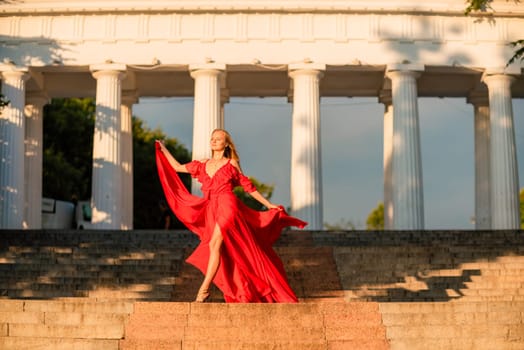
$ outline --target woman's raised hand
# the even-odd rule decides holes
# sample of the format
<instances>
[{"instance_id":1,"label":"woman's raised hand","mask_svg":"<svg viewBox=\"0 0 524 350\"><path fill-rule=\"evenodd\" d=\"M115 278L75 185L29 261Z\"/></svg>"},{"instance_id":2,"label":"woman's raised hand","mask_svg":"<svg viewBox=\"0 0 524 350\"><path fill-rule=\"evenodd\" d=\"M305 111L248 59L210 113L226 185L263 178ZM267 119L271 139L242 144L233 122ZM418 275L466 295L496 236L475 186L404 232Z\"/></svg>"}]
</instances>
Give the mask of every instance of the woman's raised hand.
<instances>
[{"instance_id":1,"label":"woman's raised hand","mask_svg":"<svg viewBox=\"0 0 524 350\"><path fill-rule=\"evenodd\" d=\"M282 205L276 205L272 203L271 203L267 206L269 210L270 209L276 209L281 211L285 210L284 209Z\"/></svg>"},{"instance_id":2,"label":"woman's raised hand","mask_svg":"<svg viewBox=\"0 0 524 350\"><path fill-rule=\"evenodd\" d=\"M167 150L163 140L159 140L158 138L155 142L157 146L157 148L158 148L163 152L165 152Z\"/></svg>"}]
</instances>

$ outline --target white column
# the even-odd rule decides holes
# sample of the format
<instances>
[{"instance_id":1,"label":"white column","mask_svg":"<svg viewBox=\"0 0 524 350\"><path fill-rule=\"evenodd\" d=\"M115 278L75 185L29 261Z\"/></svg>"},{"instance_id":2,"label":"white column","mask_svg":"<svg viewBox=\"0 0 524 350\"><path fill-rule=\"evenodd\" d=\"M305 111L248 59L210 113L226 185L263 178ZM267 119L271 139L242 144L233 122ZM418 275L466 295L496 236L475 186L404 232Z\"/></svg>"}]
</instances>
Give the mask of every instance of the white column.
<instances>
[{"instance_id":1,"label":"white column","mask_svg":"<svg viewBox=\"0 0 524 350\"><path fill-rule=\"evenodd\" d=\"M0 229L23 229L24 205L25 196L24 187L24 147L25 119L24 115L26 82L29 77L26 69L18 69L10 65L0 67L2 82L2 93L10 103L0 113Z\"/></svg>"},{"instance_id":2,"label":"white column","mask_svg":"<svg viewBox=\"0 0 524 350\"><path fill-rule=\"evenodd\" d=\"M195 81L194 96L194 114L193 137L192 160L199 160L211 157L210 140L212 131L217 128L223 128L223 120L221 116L221 99L220 80L225 70L225 64L208 63L200 65L193 65L189 67L191 75ZM192 187L192 192L197 195L201 194L200 189L200 184L193 178Z\"/></svg>"},{"instance_id":3,"label":"white column","mask_svg":"<svg viewBox=\"0 0 524 350\"><path fill-rule=\"evenodd\" d=\"M121 143L121 84L127 66L119 64L102 64L89 67L97 81L96 98L96 113L93 148L92 196L91 200L92 210L92 222L98 229L121 229L122 196L121 191L122 182Z\"/></svg>"},{"instance_id":4,"label":"white column","mask_svg":"<svg viewBox=\"0 0 524 350\"><path fill-rule=\"evenodd\" d=\"M393 110L391 90L385 90L380 93L379 101L384 104L385 110L384 109L383 142L383 165L384 179L383 183L384 187L384 229L389 230L393 229L393 199L392 176L392 165L393 143Z\"/></svg>"},{"instance_id":5,"label":"white column","mask_svg":"<svg viewBox=\"0 0 524 350\"><path fill-rule=\"evenodd\" d=\"M488 96L483 94L475 94L468 97L467 101L473 105L474 109L474 138L475 160L475 228L478 230L491 229L490 182L490 113L489 109Z\"/></svg>"},{"instance_id":6,"label":"white column","mask_svg":"<svg viewBox=\"0 0 524 350\"><path fill-rule=\"evenodd\" d=\"M42 175L43 161L43 107L49 102L49 98L43 94L38 95L29 95L26 100L25 113L26 120L25 133L25 210L24 220L29 229L42 229L42 215L41 211L42 195L42 183L43 179Z\"/></svg>"},{"instance_id":7,"label":"white column","mask_svg":"<svg viewBox=\"0 0 524 350\"><path fill-rule=\"evenodd\" d=\"M391 79L392 87L393 117L393 155L392 168L393 205L394 209L393 216L393 228L399 230L419 230L424 229L424 216L423 193L422 170L419 123L416 79L420 74L416 71L423 70L423 66L413 65L388 65L387 76Z\"/></svg>"},{"instance_id":8,"label":"white column","mask_svg":"<svg viewBox=\"0 0 524 350\"><path fill-rule=\"evenodd\" d=\"M121 191L122 195L122 212L121 230L133 230L133 202L134 198L133 185L133 145L132 122L132 105L138 101L135 93L131 94L125 94L122 96L121 113L121 153L122 175L122 187Z\"/></svg>"},{"instance_id":9,"label":"white column","mask_svg":"<svg viewBox=\"0 0 524 350\"><path fill-rule=\"evenodd\" d=\"M225 104L230 102L229 101L229 90L224 88L221 88L220 108L220 116L219 125L221 125L221 128L225 128Z\"/></svg>"},{"instance_id":10,"label":"white column","mask_svg":"<svg viewBox=\"0 0 524 350\"><path fill-rule=\"evenodd\" d=\"M325 64L304 63L289 65L289 75L293 81L293 104L291 158L291 210L294 215L308 222L308 230L323 230L321 156L320 101L319 82L325 70Z\"/></svg>"},{"instance_id":11,"label":"white column","mask_svg":"<svg viewBox=\"0 0 524 350\"><path fill-rule=\"evenodd\" d=\"M519 194L518 173L516 152L515 133L513 119L512 100L510 87L515 78L504 74L485 74L483 81L488 86L490 113L490 163L491 225L491 229L520 229Z\"/></svg>"}]
</instances>

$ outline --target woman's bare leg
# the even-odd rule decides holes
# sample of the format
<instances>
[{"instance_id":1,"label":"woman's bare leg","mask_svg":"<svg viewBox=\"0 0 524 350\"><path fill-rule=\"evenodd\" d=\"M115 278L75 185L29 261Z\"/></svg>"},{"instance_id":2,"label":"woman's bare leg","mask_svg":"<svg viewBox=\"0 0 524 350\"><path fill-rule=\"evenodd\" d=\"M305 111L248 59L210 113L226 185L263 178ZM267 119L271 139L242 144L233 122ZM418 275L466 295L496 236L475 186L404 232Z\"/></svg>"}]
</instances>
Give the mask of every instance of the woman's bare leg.
<instances>
[{"instance_id":1,"label":"woman's bare leg","mask_svg":"<svg viewBox=\"0 0 524 350\"><path fill-rule=\"evenodd\" d=\"M220 253L221 247L223 240L222 234L220 228L218 224L216 224L209 244L210 254L207 268L204 280L201 286L197 297L197 301L205 301L209 295L209 289L212 282L217 272L220 260Z\"/></svg>"}]
</instances>

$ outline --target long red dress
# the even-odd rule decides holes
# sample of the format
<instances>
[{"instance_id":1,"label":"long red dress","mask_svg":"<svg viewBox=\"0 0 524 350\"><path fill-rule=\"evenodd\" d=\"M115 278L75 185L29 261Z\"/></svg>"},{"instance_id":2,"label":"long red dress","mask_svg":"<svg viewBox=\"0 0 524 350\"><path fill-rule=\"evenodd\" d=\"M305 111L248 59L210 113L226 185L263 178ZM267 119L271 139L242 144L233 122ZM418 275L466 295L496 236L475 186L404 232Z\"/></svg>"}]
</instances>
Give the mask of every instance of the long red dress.
<instances>
[{"instance_id":1,"label":"long red dress","mask_svg":"<svg viewBox=\"0 0 524 350\"><path fill-rule=\"evenodd\" d=\"M180 221L200 238L200 243L187 261L205 273L209 258L209 244L216 222L220 226L223 238L219 267L213 282L223 293L226 302L297 302L297 298L288 283L282 262L272 248L273 243L278 239L284 227L293 226L303 228L307 223L289 215L283 210L256 211L243 204L233 193L233 188L240 184L248 194L256 189L248 178L239 172L229 161L210 177L205 170L205 162L193 161L185 165L190 174L202 183L203 198L190 194L170 164L157 143L156 158L159 177L165 193L168 204Z\"/></svg>"}]
</instances>

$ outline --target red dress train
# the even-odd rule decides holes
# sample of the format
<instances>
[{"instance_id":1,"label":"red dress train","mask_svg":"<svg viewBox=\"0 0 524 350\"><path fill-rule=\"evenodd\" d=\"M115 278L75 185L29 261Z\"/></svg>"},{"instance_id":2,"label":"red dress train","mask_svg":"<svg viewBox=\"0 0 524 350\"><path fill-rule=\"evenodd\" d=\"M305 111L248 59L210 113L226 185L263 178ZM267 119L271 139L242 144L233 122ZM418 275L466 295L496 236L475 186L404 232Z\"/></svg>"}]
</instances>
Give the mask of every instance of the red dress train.
<instances>
[{"instance_id":1,"label":"red dress train","mask_svg":"<svg viewBox=\"0 0 524 350\"><path fill-rule=\"evenodd\" d=\"M256 190L248 178L239 172L229 161L211 177L205 172L205 162L193 161L185 165L190 174L202 183L203 198L195 196L189 193L176 172L171 166L157 143L156 148L156 159L159 176L168 204L180 221L200 238L200 244L187 260L205 274L209 257L209 243L216 223L220 226L223 238L219 268L213 282L223 293L226 302L297 302L297 298L288 283L282 262L272 248L273 243L278 239L284 227L293 226L302 228L308 223L288 215L284 210L256 211L243 204L233 193L233 188L241 184L247 193Z\"/></svg>"}]
</instances>

